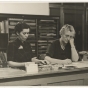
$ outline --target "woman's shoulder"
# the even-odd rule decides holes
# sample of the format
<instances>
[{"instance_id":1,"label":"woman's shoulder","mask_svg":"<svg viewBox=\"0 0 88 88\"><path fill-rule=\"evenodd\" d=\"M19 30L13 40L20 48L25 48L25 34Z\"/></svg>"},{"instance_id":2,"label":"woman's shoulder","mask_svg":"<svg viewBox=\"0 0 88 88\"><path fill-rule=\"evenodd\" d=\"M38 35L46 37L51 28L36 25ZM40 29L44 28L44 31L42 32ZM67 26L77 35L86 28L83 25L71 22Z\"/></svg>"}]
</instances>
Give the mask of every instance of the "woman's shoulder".
<instances>
[{"instance_id":1,"label":"woman's shoulder","mask_svg":"<svg viewBox=\"0 0 88 88\"><path fill-rule=\"evenodd\" d=\"M19 44L18 40L16 39L14 40L9 41L8 45L11 46L18 46Z\"/></svg>"},{"instance_id":2,"label":"woman's shoulder","mask_svg":"<svg viewBox=\"0 0 88 88\"><path fill-rule=\"evenodd\" d=\"M60 39L58 39L54 40L51 44L51 46L56 47L60 45L59 40Z\"/></svg>"},{"instance_id":3,"label":"woman's shoulder","mask_svg":"<svg viewBox=\"0 0 88 88\"><path fill-rule=\"evenodd\" d=\"M58 44L59 43L59 39L57 39L53 41L54 44Z\"/></svg>"},{"instance_id":4,"label":"woman's shoulder","mask_svg":"<svg viewBox=\"0 0 88 88\"><path fill-rule=\"evenodd\" d=\"M7 43L11 44L14 44L17 40L17 39L13 40L11 40Z\"/></svg>"},{"instance_id":5,"label":"woman's shoulder","mask_svg":"<svg viewBox=\"0 0 88 88\"><path fill-rule=\"evenodd\" d=\"M10 41L8 41L9 46L10 45L14 44L14 41L12 40Z\"/></svg>"}]
</instances>

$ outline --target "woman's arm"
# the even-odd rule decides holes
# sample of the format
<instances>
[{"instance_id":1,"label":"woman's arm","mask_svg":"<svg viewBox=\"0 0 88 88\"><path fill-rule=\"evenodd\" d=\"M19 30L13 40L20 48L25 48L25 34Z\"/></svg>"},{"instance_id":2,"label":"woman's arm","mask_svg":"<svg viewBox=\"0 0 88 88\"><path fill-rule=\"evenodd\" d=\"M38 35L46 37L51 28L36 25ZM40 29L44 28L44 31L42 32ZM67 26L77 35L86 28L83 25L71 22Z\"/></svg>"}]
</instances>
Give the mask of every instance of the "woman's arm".
<instances>
[{"instance_id":1,"label":"woman's arm","mask_svg":"<svg viewBox=\"0 0 88 88\"><path fill-rule=\"evenodd\" d=\"M74 38L70 39L71 51L71 53L72 61L76 62L77 60L78 62L79 56L75 47L74 43L74 39L72 39Z\"/></svg>"},{"instance_id":2,"label":"woman's arm","mask_svg":"<svg viewBox=\"0 0 88 88\"><path fill-rule=\"evenodd\" d=\"M35 62L37 64L49 64L50 62L46 60L40 60L35 57L33 57L32 60L32 62Z\"/></svg>"},{"instance_id":3,"label":"woman's arm","mask_svg":"<svg viewBox=\"0 0 88 88\"><path fill-rule=\"evenodd\" d=\"M49 57L50 56L46 56L45 59L46 60L47 60L52 63L65 64L69 64L73 62L69 59L62 60Z\"/></svg>"},{"instance_id":4,"label":"woman's arm","mask_svg":"<svg viewBox=\"0 0 88 88\"><path fill-rule=\"evenodd\" d=\"M33 57L31 60L31 61L36 63L37 65L38 63L38 59L35 59L38 57Z\"/></svg>"},{"instance_id":5,"label":"woman's arm","mask_svg":"<svg viewBox=\"0 0 88 88\"><path fill-rule=\"evenodd\" d=\"M14 67L20 67L25 66L25 63L27 62L22 62L18 63L20 62L9 61L7 62L9 66Z\"/></svg>"},{"instance_id":6,"label":"woman's arm","mask_svg":"<svg viewBox=\"0 0 88 88\"><path fill-rule=\"evenodd\" d=\"M7 62L9 66L14 67L21 67L26 65L24 64L28 62L19 62L9 61ZM34 57L31 59L33 63L34 62L37 64L41 64L39 63L45 64L45 61L46 60L40 60L35 58L37 57ZM49 62L47 61L46 61L47 64Z\"/></svg>"}]
</instances>

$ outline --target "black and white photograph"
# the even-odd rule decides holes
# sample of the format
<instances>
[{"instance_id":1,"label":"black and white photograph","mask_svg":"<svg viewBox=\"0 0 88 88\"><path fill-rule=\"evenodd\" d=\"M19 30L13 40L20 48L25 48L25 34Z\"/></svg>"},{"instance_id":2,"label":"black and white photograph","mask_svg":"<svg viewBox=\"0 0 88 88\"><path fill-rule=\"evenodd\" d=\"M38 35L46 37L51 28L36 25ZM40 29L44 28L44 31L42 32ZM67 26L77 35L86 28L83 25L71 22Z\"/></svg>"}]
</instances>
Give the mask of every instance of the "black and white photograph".
<instances>
[{"instance_id":1,"label":"black and white photograph","mask_svg":"<svg viewBox=\"0 0 88 88\"><path fill-rule=\"evenodd\" d=\"M85 2L57 2L45 1L41 2L19 1L20 2L14 1L0 1L0 86L48 86L46 87L53 86L87 86L88 84L88 3L84 1Z\"/></svg>"}]
</instances>

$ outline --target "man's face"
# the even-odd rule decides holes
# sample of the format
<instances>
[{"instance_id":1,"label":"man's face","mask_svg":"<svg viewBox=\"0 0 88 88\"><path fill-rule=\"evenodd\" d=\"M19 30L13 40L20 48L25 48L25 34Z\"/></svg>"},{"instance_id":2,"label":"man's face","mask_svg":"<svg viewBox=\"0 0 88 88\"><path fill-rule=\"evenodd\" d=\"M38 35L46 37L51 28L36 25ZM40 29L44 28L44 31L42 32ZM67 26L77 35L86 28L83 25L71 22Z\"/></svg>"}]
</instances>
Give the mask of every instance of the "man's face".
<instances>
[{"instance_id":1,"label":"man's face","mask_svg":"<svg viewBox=\"0 0 88 88\"><path fill-rule=\"evenodd\" d=\"M68 43L70 39L74 38L74 33L73 33L69 31L65 32L62 36L61 34L62 40L64 43Z\"/></svg>"},{"instance_id":2,"label":"man's face","mask_svg":"<svg viewBox=\"0 0 88 88\"><path fill-rule=\"evenodd\" d=\"M21 41L24 41L28 38L30 30L29 28L27 29L23 29L23 31L21 31L18 35L18 36Z\"/></svg>"}]
</instances>

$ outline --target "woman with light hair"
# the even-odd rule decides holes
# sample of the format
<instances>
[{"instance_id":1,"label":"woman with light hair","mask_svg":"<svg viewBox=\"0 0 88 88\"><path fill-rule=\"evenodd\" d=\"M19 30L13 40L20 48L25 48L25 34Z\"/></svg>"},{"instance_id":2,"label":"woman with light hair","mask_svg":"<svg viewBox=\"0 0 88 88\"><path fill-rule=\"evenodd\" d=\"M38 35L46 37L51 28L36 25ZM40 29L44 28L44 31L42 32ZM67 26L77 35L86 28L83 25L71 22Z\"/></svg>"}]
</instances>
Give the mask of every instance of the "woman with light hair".
<instances>
[{"instance_id":1,"label":"woman with light hair","mask_svg":"<svg viewBox=\"0 0 88 88\"><path fill-rule=\"evenodd\" d=\"M52 63L66 64L70 64L70 63L78 61L79 57L74 43L75 31L73 26L68 24L66 24L61 28L60 33L60 37L61 35L60 39L55 40L49 47L47 50L45 60L47 60L51 62Z\"/></svg>"}]
</instances>

